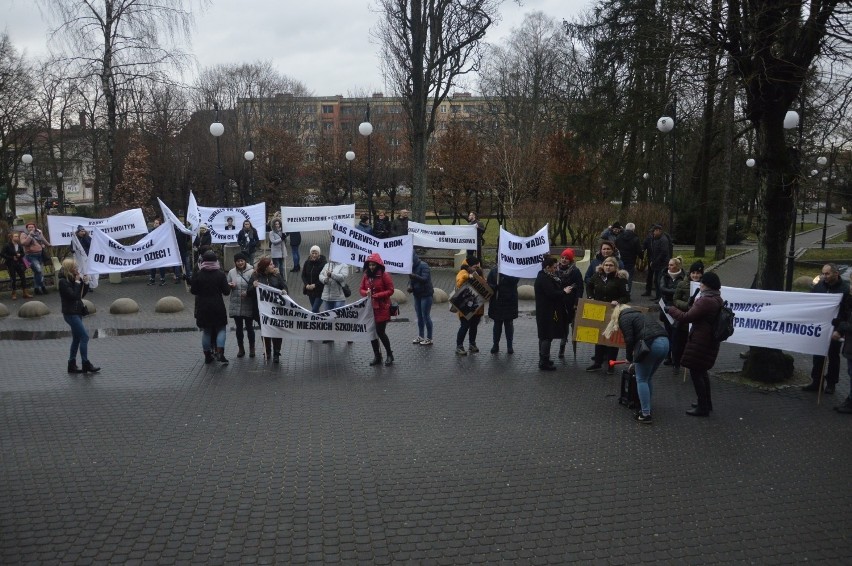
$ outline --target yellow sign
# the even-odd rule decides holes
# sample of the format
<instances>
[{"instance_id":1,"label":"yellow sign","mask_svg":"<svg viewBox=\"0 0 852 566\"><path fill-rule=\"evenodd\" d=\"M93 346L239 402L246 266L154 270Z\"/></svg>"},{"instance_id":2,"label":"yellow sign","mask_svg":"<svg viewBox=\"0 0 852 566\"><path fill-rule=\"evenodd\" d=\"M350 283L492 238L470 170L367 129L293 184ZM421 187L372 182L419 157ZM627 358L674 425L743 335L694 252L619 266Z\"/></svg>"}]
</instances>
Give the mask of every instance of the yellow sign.
<instances>
[{"instance_id":1,"label":"yellow sign","mask_svg":"<svg viewBox=\"0 0 852 566\"><path fill-rule=\"evenodd\" d=\"M600 332L598 328L589 327L581 326L576 326L576 341L581 342L588 343L597 344L599 340L599 336Z\"/></svg>"},{"instance_id":2,"label":"yellow sign","mask_svg":"<svg viewBox=\"0 0 852 566\"><path fill-rule=\"evenodd\" d=\"M586 302L583 306L581 317L584 319L593 320L603 322L606 320L606 316L608 304L598 304Z\"/></svg>"}]
</instances>

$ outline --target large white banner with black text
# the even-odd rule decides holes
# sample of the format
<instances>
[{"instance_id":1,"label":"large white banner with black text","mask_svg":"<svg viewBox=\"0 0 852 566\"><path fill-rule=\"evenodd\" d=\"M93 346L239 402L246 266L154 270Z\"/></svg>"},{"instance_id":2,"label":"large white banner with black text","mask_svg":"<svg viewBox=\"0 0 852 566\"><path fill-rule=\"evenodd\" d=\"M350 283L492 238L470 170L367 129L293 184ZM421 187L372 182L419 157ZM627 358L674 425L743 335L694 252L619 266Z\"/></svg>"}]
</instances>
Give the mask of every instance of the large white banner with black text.
<instances>
[{"instance_id":1,"label":"large white banner with black text","mask_svg":"<svg viewBox=\"0 0 852 566\"><path fill-rule=\"evenodd\" d=\"M212 237L212 243L236 244L239 231L243 226L244 220L249 220L257 232L260 240L265 240L266 212L265 202L242 207L221 207L217 208L198 206L198 212L200 219L200 223L207 225Z\"/></svg>"},{"instance_id":2,"label":"large white banner with black text","mask_svg":"<svg viewBox=\"0 0 852 566\"><path fill-rule=\"evenodd\" d=\"M177 266L181 265L181 260L175 234L171 224L167 222L154 229L146 236L133 245L125 246L120 244L98 229L92 231L92 240L87 261L88 273L92 274L101 273L115 273L151 269L155 268Z\"/></svg>"},{"instance_id":3,"label":"large white banner with black text","mask_svg":"<svg viewBox=\"0 0 852 566\"><path fill-rule=\"evenodd\" d=\"M76 226L82 226L91 233L95 227L112 237L117 239L144 234L148 232L142 208L136 208L121 212L108 218L96 219L83 217L51 215L47 215L50 240L53 245L70 245L72 235L76 230Z\"/></svg>"},{"instance_id":4,"label":"large white banner with black text","mask_svg":"<svg viewBox=\"0 0 852 566\"><path fill-rule=\"evenodd\" d=\"M385 239L380 239L360 231L356 228L342 224L335 223L332 228L329 255L330 260L355 266L362 267L368 256L373 253L378 253L381 257L387 273L411 274L413 257L412 237L408 235Z\"/></svg>"},{"instance_id":5,"label":"large white banner with black text","mask_svg":"<svg viewBox=\"0 0 852 566\"><path fill-rule=\"evenodd\" d=\"M477 250L477 230L476 225L431 225L408 221L408 232L412 237L414 246L430 248L455 250L466 249Z\"/></svg>"},{"instance_id":6,"label":"large white banner with black text","mask_svg":"<svg viewBox=\"0 0 852 566\"><path fill-rule=\"evenodd\" d=\"M787 292L749 289L721 286L721 296L735 313L734 334L727 339L727 343L772 348L814 355L827 355L833 329L831 321L837 317L842 294ZM699 284L693 282L693 289Z\"/></svg>"},{"instance_id":7,"label":"large white banner with black text","mask_svg":"<svg viewBox=\"0 0 852 566\"><path fill-rule=\"evenodd\" d=\"M522 237L509 233L501 227L500 229L498 258L499 270L501 274L522 278L535 278L542 269L541 265L544 258L549 252L548 224L531 237Z\"/></svg>"},{"instance_id":8,"label":"large white banner with black text","mask_svg":"<svg viewBox=\"0 0 852 566\"><path fill-rule=\"evenodd\" d=\"M281 338L300 340L327 340L361 342L367 342L376 338L373 308L369 298L364 298L352 304L319 313L313 313L297 304L287 295L275 288L260 284L257 288L258 303L262 337Z\"/></svg>"},{"instance_id":9,"label":"large white banner with black text","mask_svg":"<svg viewBox=\"0 0 852 566\"><path fill-rule=\"evenodd\" d=\"M343 224L350 226L355 226L355 204L345 204L336 206L288 207L282 205L281 210L282 229L287 232L293 232L331 230L334 223Z\"/></svg>"}]
</instances>

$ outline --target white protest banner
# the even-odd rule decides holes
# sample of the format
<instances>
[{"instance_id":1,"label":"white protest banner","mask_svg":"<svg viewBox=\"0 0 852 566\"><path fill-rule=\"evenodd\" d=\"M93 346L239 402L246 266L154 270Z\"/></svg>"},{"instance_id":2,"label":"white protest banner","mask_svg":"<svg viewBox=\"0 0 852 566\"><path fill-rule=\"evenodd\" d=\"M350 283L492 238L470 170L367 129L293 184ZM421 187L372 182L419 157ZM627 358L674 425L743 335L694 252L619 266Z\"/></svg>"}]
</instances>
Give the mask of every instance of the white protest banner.
<instances>
[{"instance_id":1,"label":"white protest banner","mask_svg":"<svg viewBox=\"0 0 852 566\"><path fill-rule=\"evenodd\" d=\"M82 226L91 232L95 227L117 239L144 234L148 232L143 213L141 207L121 212L108 218L99 219L71 216L47 215L51 244L56 245L69 245L77 226Z\"/></svg>"},{"instance_id":2,"label":"white protest banner","mask_svg":"<svg viewBox=\"0 0 852 566\"><path fill-rule=\"evenodd\" d=\"M355 204L345 204L337 206L289 207L281 206L281 218L284 231L293 232L331 230L334 223L343 224L350 226L355 226Z\"/></svg>"},{"instance_id":3,"label":"white protest banner","mask_svg":"<svg viewBox=\"0 0 852 566\"><path fill-rule=\"evenodd\" d=\"M193 192L191 190L190 192L186 216L186 220L190 227L193 234L197 233L199 225L201 224L199 209Z\"/></svg>"},{"instance_id":4,"label":"white protest banner","mask_svg":"<svg viewBox=\"0 0 852 566\"><path fill-rule=\"evenodd\" d=\"M544 258L549 252L548 225L546 225L531 237L519 237L504 230L501 225L500 229L498 259L499 269L501 274L522 278L535 278L541 269L541 264Z\"/></svg>"},{"instance_id":5,"label":"white protest banner","mask_svg":"<svg viewBox=\"0 0 852 566\"><path fill-rule=\"evenodd\" d=\"M125 246L120 244L98 229L93 230L87 265L89 274L113 273L142 270L164 267L180 266L181 260L175 234L170 223L164 223L133 245Z\"/></svg>"},{"instance_id":6,"label":"white protest banner","mask_svg":"<svg viewBox=\"0 0 852 566\"><path fill-rule=\"evenodd\" d=\"M164 220L173 224L178 230L187 235L192 235L193 233L191 230L186 228L180 220L162 200L157 198Z\"/></svg>"},{"instance_id":7,"label":"white protest banner","mask_svg":"<svg viewBox=\"0 0 852 566\"><path fill-rule=\"evenodd\" d=\"M79 240L75 232L72 236L71 246L78 269L81 275L91 275L89 279L88 285L90 289L96 289L98 286L98 274L90 274L88 266L88 255Z\"/></svg>"},{"instance_id":8,"label":"white protest banner","mask_svg":"<svg viewBox=\"0 0 852 566\"><path fill-rule=\"evenodd\" d=\"M262 337L283 338L295 340L327 340L361 342L367 342L376 338L373 308L369 298L364 298L352 304L319 313L313 313L297 304L287 295L274 288L260 283L257 288L258 304Z\"/></svg>"},{"instance_id":9,"label":"white protest banner","mask_svg":"<svg viewBox=\"0 0 852 566\"><path fill-rule=\"evenodd\" d=\"M257 232L260 240L265 240L266 212L265 202L243 207L218 208L198 206L201 222L208 226L213 243L227 243L236 244L239 231L243 226L244 220L249 220Z\"/></svg>"},{"instance_id":10,"label":"white protest banner","mask_svg":"<svg viewBox=\"0 0 852 566\"><path fill-rule=\"evenodd\" d=\"M413 245L428 248L456 250L463 249L477 249L477 230L476 225L431 225L408 221L408 232L413 238Z\"/></svg>"},{"instance_id":11,"label":"white protest banner","mask_svg":"<svg viewBox=\"0 0 852 566\"><path fill-rule=\"evenodd\" d=\"M738 288L722 286L721 295L735 313L734 334L727 339L727 343L773 348L813 355L826 355L830 344L833 328L830 321L837 317L842 294L788 292Z\"/></svg>"},{"instance_id":12,"label":"white protest banner","mask_svg":"<svg viewBox=\"0 0 852 566\"><path fill-rule=\"evenodd\" d=\"M356 228L342 224L334 223L332 227L329 255L330 260L355 266L362 267L368 256L373 253L378 253L381 257L386 271L390 273L411 274L413 255L412 237L408 235L385 239L380 239L360 231Z\"/></svg>"}]
</instances>

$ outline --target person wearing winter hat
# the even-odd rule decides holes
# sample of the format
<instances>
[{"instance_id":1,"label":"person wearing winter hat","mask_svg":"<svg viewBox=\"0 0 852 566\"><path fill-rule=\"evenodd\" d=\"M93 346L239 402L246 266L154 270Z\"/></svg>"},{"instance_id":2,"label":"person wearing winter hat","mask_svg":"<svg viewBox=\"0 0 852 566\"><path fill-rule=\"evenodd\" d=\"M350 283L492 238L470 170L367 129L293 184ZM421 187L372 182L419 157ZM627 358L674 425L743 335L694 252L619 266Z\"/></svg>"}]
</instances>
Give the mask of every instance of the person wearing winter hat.
<instances>
[{"instance_id":1,"label":"person wearing winter hat","mask_svg":"<svg viewBox=\"0 0 852 566\"><path fill-rule=\"evenodd\" d=\"M386 327L390 317L391 297L394 291L393 279L386 273L383 261L379 254L373 253L368 256L363 267L364 273L359 290L362 297L370 296L374 315L377 338L372 340L371 344L374 354L374 359L370 362L369 366L377 366L382 364L382 357L379 343L385 346L387 356L383 365L390 366L394 364L394 358L389 339L386 332Z\"/></svg>"},{"instance_id":2,"label":"person wearing winter hat","mask_svg":"<svg viewBox=\"0 0 852 566\"><path fill-rule=\"evenodd\" d=\"M244 329L248 339L249 349L249 357L255 358L255 334L253 325L254 313L257 304L256 297L251 296L256 292L251 285L251 280L254 270L248 262L248 257L242 252L238 252L234 257L235 267L228 272L227 279L232 290L229 303L229 316L234 319L238 349L237 358L245 357L244 340Z\"/></svg>"},{"instance_id":3,"label":"person wearing winter hat","mask_svg":"<svg viewBox=\"0 0 852 566\"><path fill-rule=\"evenodd\" d=\"M206 363L212 363L215 359L224 364L229 363L224 354L224 350L227 331L227 312L223 298L231 293L231 287L228 283L226 274L221 270L217 255L213 250L207 250L202 254L198 272L192 278L190 289L191 293L196 296L195 303L195 316L197 325L202 331L202 345Z\"/></svg>"},{"instance_id":4,"label":"person wearing winter hat","mask_svg":"<svg viewBox=\"0 0 852 566\"><path fill-rule=\"evenodd\" d=\"M713 411L708 371L714 366L719 350L720 343L714 339L714 327L724 302L720 293L721 284L719 276L712 272L705 272L700 279L700 292L691 308L685 312L674 305L667 307L666 311L672 316L679 325L691 324L691 329L680 362L685 367L690 370L690 374L697 397L697 402L685 413L691 416L706 417Z\"/></svg>"},{"instance_id":5,"label":"person wearing winter hat","mask_svg":"<svg viewBox=\"0 0 852 566\"><path fill-rule=\"evenodd\" d=\"M572 289L562 297L563 305L559 320L559 328L561 335L558 357L563 359L568 337L569 329L574 321L578 300L583 297L584 289L583 275L575 263L575 255L573 249L567 247L560 255L555 274L559 279L562 288L568 287Z\"/></svg>"},{"instance_id":6,"label":"person wearing winter hat","mask_svg":"<svg viewBox=\"0 0 852 566\"><path fill-rule=\"evenodd\" d=\"M686 278L678 282L673 297L672 304L682 311L687 311L692 305L699 291L697 289L694 296L691 292L691 286L692 282L699 282L704 273L704 264L699 260L691 264ZM675 324L671 346L672 363L674 372L678 372L680 368L680 362L688 337L689 326L685 324Z\"/></svg>"}]
</instances>

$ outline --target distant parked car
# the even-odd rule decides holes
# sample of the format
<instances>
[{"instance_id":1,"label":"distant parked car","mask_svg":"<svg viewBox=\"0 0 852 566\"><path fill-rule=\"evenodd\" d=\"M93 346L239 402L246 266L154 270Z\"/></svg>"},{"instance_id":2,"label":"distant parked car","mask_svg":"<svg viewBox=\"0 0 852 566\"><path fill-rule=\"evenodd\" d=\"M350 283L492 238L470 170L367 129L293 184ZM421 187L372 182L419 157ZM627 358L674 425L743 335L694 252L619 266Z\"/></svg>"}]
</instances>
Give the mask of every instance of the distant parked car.
<instances>
[{"instance_id":1,"label":"distant parked car","mask_svg":"<svg viewBox=\"0 0 852 566\"><path fill-rule=\"evenodd\" d=\"M63 209L58 198L47 198L43 203L43 209L46 214L56 214L58 213ZM65 212L73 212L76 207L75 203L66 200L64 203L64 208Z\"/></svg>"}]
</instances>

